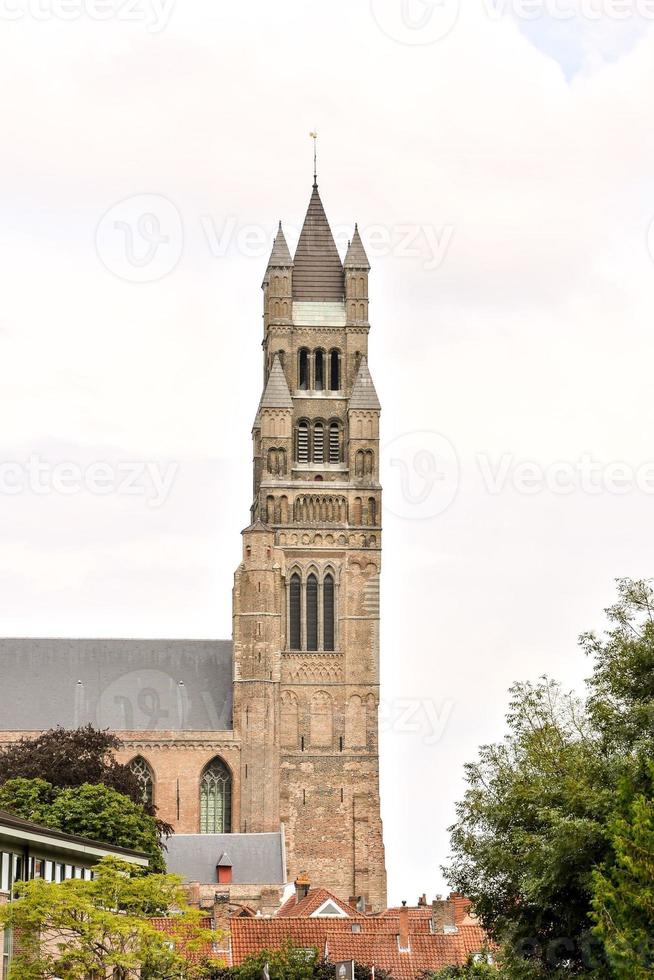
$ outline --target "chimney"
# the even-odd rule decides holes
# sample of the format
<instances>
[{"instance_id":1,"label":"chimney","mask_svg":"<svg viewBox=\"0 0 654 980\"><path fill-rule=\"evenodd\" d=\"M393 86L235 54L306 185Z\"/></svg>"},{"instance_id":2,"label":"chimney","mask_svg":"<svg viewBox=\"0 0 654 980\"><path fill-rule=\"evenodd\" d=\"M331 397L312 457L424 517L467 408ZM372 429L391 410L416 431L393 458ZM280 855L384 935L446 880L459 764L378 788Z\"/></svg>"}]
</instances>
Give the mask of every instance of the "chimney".
<instances>
[{"instance_id":1,"label":"chimney","mask_svg":"<svg viewBox=\"0 0 654 980\"><path fill-rule=\"evenodd\" d=\"M400 951L408 951L410 948L409 933L409 910L406 906L406 902L402 902L402 907L399 911L399 947Z\"/></svg>"},{"instance_id":2,"label":"chimney","mask_svg":"<svg viewBox=\"0 0 654 980\"><path fill-rule=\"evenodd\" d=\"M450 899L443 899L439 897L432 904L432 930L434 934L454 934L458 932L456 921L456 909L455 902Z\"/></svg>"},{"instance_id":3,"label":"chimney","mask_svg":"<svg viewBox=\"0 0 654 980\"><path fill-rule=\"evenodd\" d=\"M232 863L226 851L221 856L216 867L217 879L216 879L219 884L228 884L232 883Z\"/></svg>"},{"instance_id":4,"label":"chimney","mask_svg":"<svg viewBox=\"0 0 654 980\"><path fill-rule=\"evenodd\" d=\"M302 900L308 895L311 884L309 877L303 873L298 876L295 881L296 903L300 902Z\"/></svg>"},{"instance_id":5,"label":"chimney","mask_svg":"<svg viewBox=\"0 0 654 980\"><path fill-rule=\"evenodd\" d=\"M423 895L419 897L418 902L418 907L426 907L427 903L426 894L423 893Z\"/></svg>"}]
</instances>

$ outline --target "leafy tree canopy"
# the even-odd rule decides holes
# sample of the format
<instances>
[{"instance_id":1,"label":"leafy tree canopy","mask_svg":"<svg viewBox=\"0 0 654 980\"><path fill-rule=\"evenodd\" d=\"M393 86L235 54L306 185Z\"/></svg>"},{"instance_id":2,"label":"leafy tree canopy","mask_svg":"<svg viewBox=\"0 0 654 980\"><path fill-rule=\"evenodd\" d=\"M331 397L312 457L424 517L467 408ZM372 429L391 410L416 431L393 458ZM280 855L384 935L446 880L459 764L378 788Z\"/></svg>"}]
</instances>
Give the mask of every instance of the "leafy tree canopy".
<instances>
[{"instance_id":1,"label":"leafy tree canopy","mask_svg":"<svg viewBox=\"0 0 654 980\"><path fill-rule=\"evenodd\" d=\"M13 778L0 786L0 808L53 829L89 838L96 841L142 851L148 855L152 872L165 870L159 829L155 818L146 812L142 804L134 802L115 790L103 785L82 784L74 788L59 788L42 779Z\"/></svg>"},{"instance_id":2,"label":"leafy tree canopy","mask_svg":"<svg viewBox=\"0 0 654 980\"><path fill-rule=\"evenodd\" d=\"M85 980L89 975L108 976L114 970L125 980L139 977L143 980L189 980L207 976L208 960L202 956L218 936L202 927L200 912L189 908L185 901L179 878L167 875L142 875L126 862L108 858L98 864L94 881L74 879L58 884L48 883L40 879L17 884L18 899L0 908L0 925L20 931L21 941L12 960L9 980L41 980L45 977L59 976L71 980ZM167 914L171 909L174 914L168 919L166 932L159 931L151 920L153 916Z\"/></svg>"},{"instance_id":3,"label":"leafy tree canopy","mask_svg":"<svg viewBox=\"0 0 654 980\"><path fill-rule=\"evenodd\" d=\"M598 867L612 867L617 840L614 820L624 782L651 800L651 782L641 760L654 755L654 595L650 583L618 580L618 603L607 611L611 627L605 638L585 633L580 644L594 661L586 699L566 694L557 683L545 677L537 683L518 683L511 690L507 735L502 743L481 747L478 760L466 767L467 792L457 808L457 821L452 830L452 861L446 870L450 883L469 897L493 939L504 946L502 974L516 978L586 975L602 978L616 975L605 954L602 930L594 932L592 914L595 890L604 879L594 874ZM650 932L654 933L654 915L648 910Z\"/></svg>"}]
</instances>

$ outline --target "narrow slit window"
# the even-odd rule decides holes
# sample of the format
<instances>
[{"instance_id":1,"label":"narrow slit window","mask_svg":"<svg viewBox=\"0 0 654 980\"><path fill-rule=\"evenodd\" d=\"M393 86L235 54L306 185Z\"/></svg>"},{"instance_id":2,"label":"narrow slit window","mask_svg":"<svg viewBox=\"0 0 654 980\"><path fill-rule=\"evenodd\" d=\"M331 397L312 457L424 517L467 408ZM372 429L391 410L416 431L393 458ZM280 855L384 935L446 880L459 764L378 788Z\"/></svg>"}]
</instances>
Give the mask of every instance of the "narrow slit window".
<instances>
[{"instance_id":1,"label":"narrow slit window","mask_svg":"<svg viewBox=\"0 0 654 980\"><path fill-rule=\"evenodd\" d=\"M317 651L318 647L318 584L316 574L311 574L307 581L306 597L307 609L307 651Z\"/></svg>"},{"instance_id":2,"label":"narrow slit window","mask_svg":"<svg viewBox=\"0 0 654 980\"><path fill-rule=\"evenodd\" d=\"M317 350L315 353L314 380L314 388L317 390L324 390L324 354L322 350Z\"/></svg>"},{"instance_id":3,"label":"narrow slit window","mask_svg":"<svg viewBox=\"0 0 654 980\"><path fill-rule=\"evenodd\" d=\"M298 359L298 388L301 390L307 390L309 387L309 355L306 349L299 350Z\"/></svg>"},{"instance_id":4,"label":"narrow slit window","mask_svg":"<svg viewBox=\"0 0 654 980\"><path fill-rule=\"evenodd\" d=\"M334 597L334 580L332 575L328 573L324 579L323 588L323 617L324 639L324 651L333 651L335 647L335 620Z\"/></svg>"},{"instance_id":5,"label":"narrow slit window","mask_svg":"<svg viewBox=\"0 0 654 980\"><path fill-rule=\"evenodd\" d=\"M330 389L334 391L340 390L340 355L338 350L332 350L330 354Z\"/></svg>"},{"instance_id":6,"label":"narrow slit window","mask_svg":"<svg viewBox=\"0 0 654 980\"><path fill-rule=\"evenodd\" d=\"M301 650L301 584L300 577L296 572L291 576L290 589L290 648L293 650Z\"/></svg>"}]
</instances>

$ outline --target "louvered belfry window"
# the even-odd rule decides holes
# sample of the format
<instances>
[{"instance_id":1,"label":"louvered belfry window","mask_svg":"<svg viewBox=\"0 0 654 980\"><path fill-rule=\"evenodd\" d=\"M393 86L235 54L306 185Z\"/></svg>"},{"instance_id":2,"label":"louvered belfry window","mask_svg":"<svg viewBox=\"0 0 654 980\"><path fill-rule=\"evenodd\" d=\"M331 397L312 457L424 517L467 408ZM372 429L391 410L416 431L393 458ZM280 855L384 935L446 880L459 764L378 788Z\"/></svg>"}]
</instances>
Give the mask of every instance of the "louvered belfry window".
<instances>
[{"instance_id":1,"label":"louvered belfry window","mask_svg":"<svg viewBox=\"0 0 654 980\"><path fill-rule=\"evenodd\" d=\"M340 454L340 437L339 426L337 422L331 422L329 429L329 463L338 463L341 461Z\"/></svg>"},{"instance_id":2,"label":"louvered belfry window","mask_svg":"<svg viewBox=\"0 0 654 980\"><path fill-rule=\"evenodd\" d=\"M335 648L334 581L332 574L326 574L323 585L323 616L324 638L324 651L333 651Z\"/></svg>"},{"instance_id":3,"label":"louvered belfry window","mask_svg":"<svg viewBox=\"0 0 654 980\"><path fill-rule=\"evenodd\" d=\"M297 433L297 460L301 463L309 463L309 427L308 422L303 421L299 423Z\"/></svg>"},{"instance_id":4,"label":"louvered belfry window","mask_svg":"<svg viewBox=\"0 0 654 980\"><path fill-rule=\"evenodd\" d=\"M216 758L208 764L202 775L200 790L200 833L206 834L231 832L231 776L224 762L220 758Z\"/></svg>"},{"instance_id":5,"label":"louvered belfry window","mask_svg":"<svg viewBox=\"0 0 654 980\"><path fill-rule=\"evenodd\" d=\"M301 650L301 583L299 574L295 573L291 578L290 587L290 649L295 650Z\"/></svg>"},{"instance_id":6,"label":"louvered belfry window","mask_svg":"<svg viewBox=\"0 0 654 980\"><path fill-rule=\"evenodd\" d=\"M307 637L307 651L317 651L318 647L318 583L315 574L311 574L307 580L306 593Z\"/></svg>"},{"instance_id":7,"label":"louvered belfry window","mask_svg":"<svg viewBox=\"0 0 654 980\"><path fill-rule=\"evenodd\" d=\"M313 441L313 461L316 463L324 463L324 427L322 422L316 422L314 426Z\"/></svg>"}]
</instances>

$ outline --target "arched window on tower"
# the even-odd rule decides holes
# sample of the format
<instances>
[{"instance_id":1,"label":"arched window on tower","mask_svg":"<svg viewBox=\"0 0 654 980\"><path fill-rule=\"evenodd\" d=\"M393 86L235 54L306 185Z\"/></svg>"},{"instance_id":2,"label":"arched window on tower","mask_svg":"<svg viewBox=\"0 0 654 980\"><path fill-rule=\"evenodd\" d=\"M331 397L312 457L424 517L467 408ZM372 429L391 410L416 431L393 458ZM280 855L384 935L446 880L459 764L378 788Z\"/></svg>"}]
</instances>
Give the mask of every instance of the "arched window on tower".
<instances>
[{"instance_id":1,"label":"arched window on tower","mask_svg":"<svg viewBox=\"0 0 654 980\"><path fill-rule=\"evenodd\" d=\"M307 349L301 349L298 354L298 388L301 390L307 390L309 387L309 353Z\"/></svg>"},{"instance_id":2,"label":"arched window on tower","mask_svg":"<svg viewBox=\"0 0 654 980\"><path fill-rule=\"evenodd\" d=\"M335 615L334 602L334 578L329 572L325 577L323 584L323 645L325 651L333 651L335 648Z\"/></svg>"},{"instance_id":3,"label":"arched window on tower","mask_svg":"<svg viewBox=\"0 0 654 980\"><path fill-rule=\"evenodd\" d=\"M316 350L314 356L314 388L317 390L324 390L324 352L321 350Z\"/></svg>"},{"instance_id":4,"label":"arched window on tower","mask_svg":"<svg viewBox=\"0 0 654 980\"><path fill-rule=\"evenodd\" d=\"M336 391L340 390L340 354L339 350L335 349L330 352L330 390Z\"/></svg>"},{"instance_id":5,"label":"arched window on tower","mask_svg":"<svg viewBox=\"0 0 654 980\"><path fill-rule=\"evenodd\" d=\"M309 424L307 420L303 420L298 423L297 434L296 457L299 463L309 463Z\"/></svg>"},{"instance_id":6,"label":"arched window on tower","mask_svg":"<svg viewBox=\"0 0 654 980\"><path fill-rule=\"evenodd\" d=\"M324 430L324 425L322 421L318 421L314 423L313 438L313 463L324 463L325 458L324 451L325 447Z\"/></svg>"},{"instance_id":7,"label":"arched window on tower","mask_svg":"<svg viewBox=\"0 0 654 980\"><path fill-rule=\"evenodd\" d=\"M289 648L296 651L301 649L301 581L298 573L294 573L291 578L290 584L289 607L290 620L289 625Z\"/></svg>"},{"instance_id":8,"label":"arched window on tower","mask_svg":"<svg viewBox=\"0 0 654 980\"><path fill-rule=\"evenodd\" d=\"M200 790L200 833L206 834L231 832L231 774L222 759L215 757L204 769L201 777Z\"/></svg>"},{"instance_id":9,"label":"arched window on tower","mask_svg":"<svg viewBox=\"0 0 654 980\"><path fill-rule=\"evenodd\" d=\"M312 573L307 580L306 592L307 642L307 651L318 651L318 583L316 575Z\"/></svg>"},{"instance_id":10,"label":"arched window on tower","mask_svg":"<svg viewBox=\"0 0 654 980\"><path fill-rule=\"evenodd\" d=\"M141 792L143 804L148 806L152 805L154 797L154 781L152 769L143 757L137 755L129 765L129 769L138 781Z\"/></svg>"},{"instance_id":11,"label":"arched window on tower","mask_svg":"<svg viewBox=\"0 0 654 980\"><path fill-rule=\"evenodd\" d=\"M329 426L329 463L341 463L340 429L340 424L336 421L332 421Z\"/></svg>"}]
</instances>

